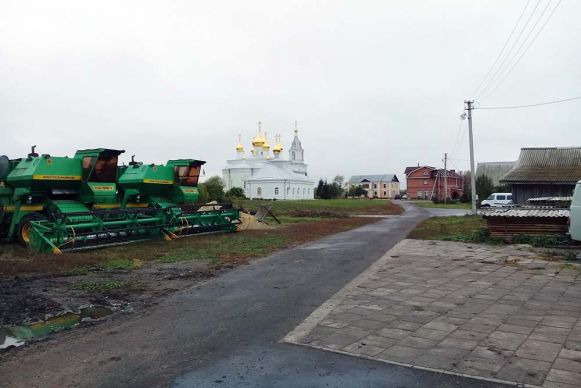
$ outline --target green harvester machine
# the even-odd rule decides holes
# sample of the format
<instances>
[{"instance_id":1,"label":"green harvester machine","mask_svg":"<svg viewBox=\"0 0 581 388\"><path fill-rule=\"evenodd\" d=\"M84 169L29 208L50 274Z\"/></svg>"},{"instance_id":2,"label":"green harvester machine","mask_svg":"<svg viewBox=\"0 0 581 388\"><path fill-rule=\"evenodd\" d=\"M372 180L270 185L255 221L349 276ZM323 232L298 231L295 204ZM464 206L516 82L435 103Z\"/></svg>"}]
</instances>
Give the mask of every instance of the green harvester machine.
<instances>
[{"instance_id":1,"label":"green harvester machine","mask_svg":"<svg viewBox=\"0 0 581 388\"><path fill-rule=\"evenodd\" d=\"M226 205L196 205L199 196L197 186L201 167L205 162L192 159L171 160L165 165L145 164L132 161L128 166L118 166L118 156L125 151L103 148L77 151L73 158L37 154L33 148L27 158L11 160L4 156L0 156L0 236L19 242L41 252L54 253L71 250L85 249L159 238L171 240L183 235L222 231L236 231L236 225L240 222L238 210Z\"/></svg>"}]
</instances>

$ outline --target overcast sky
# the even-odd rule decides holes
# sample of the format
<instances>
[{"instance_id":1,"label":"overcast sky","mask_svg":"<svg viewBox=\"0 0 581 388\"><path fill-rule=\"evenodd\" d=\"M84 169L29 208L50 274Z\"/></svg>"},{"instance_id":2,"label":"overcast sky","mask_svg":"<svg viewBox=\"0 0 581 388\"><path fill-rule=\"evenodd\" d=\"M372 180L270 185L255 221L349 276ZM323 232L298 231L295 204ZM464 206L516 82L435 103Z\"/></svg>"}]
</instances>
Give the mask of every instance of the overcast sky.
<instances>
[{"instance_id":1,"label":"overcast sky","mask_svg":"<svg viewBox=\"0 0 581 388\"><path fill-rule=\"evenodd\" d=\"M0 1L0 152L14 158L26 155L30 145L38 144L38 152L71 156L76 149L95 147L122 148L142 161L162 163L171 158L195 158L207 160L206 175L220 174L226 160L233 157L239 133L247 149L261 119L272 143L276 133L281 133L286 157L295 120L299 122L300 134L311 177L332 179L334 175L396 173L402 181L404 166L420 164L439 166L446 151L452 159L451 168L468 169L467 127L458 132L464 99L472 96L503 46L527 1L407 1L272 1ZM581 1L563 0L538 38L505 81L480 106L494 106L527 104L581 95ZM530 109L474 111L475 151L477 161L516 160L521 146L581 146L581 100ZM549 0L539 2L539 13Z\"/></svg>"}]
</instances>

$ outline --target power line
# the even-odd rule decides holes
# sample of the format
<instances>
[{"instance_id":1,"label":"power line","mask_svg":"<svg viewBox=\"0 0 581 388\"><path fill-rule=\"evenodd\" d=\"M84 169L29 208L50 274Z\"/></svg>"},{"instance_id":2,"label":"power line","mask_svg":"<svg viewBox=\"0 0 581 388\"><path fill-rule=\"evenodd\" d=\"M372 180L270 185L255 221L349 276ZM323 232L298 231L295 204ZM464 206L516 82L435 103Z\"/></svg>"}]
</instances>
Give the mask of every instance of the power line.
<instances>
[{"instance_id":1,"label":"power line","mask_svg":"<svg viewBox=\"0 0 581 388\"><path fill-rule=\"evenodd\" d=\"M491 94L506 80L516 66L527 52L532 45L543 30L559 6L562 0L559 0L556 5L551 12L532 39L525 49L511 66L497 85L486 94L483 98L484 99L488 97ZM541 15L533 27L532 32L544 14L551 2L550 0L549 2L543 11ZM517 52L520 51L521 46ZM527 41L525 40L523 43Z\"/></svg>"},{"instance_id":2,"label":"power line","mask_svg":"<svg viewBox=\"0 0 581 388\"><path fill-rule=\"evenodd\" d=\"M473 95L476 96L478 95L482 87L492 72L496 65L500 59L518 26L523 16L531 1L532 0L528 0L512 30L509 35L504 44L501 50L490 68L483 79L474 92ZM486 89L487 85L482 90Z\"/></svg>"},{"instance_id":3,"label":"power line","mask_svg":"<svg viewBox=\"0 0 581 388\"><path fill-rule=\"evenodd\" d=\"M542 0L537 0L537 1L533 9L529 15L525 23L512 44L508 52L497 69L496 70L486 86L481 92L480 95L484 94L487 88L487 87L496 82L498 75L503 68L507 61L512 55L512 53L517 43L519 42L522 35L527 28L541 1Z\"/></svg>"},{"instance_id":4,"label":"power line","mask_svg":"<svg viewBox=\"0 0 581 388\"><path fill-rule=\"evenodd\" d=\"M546 105L559 103L569 101L580 99L581 99L581 95L580 96L570 98L551 101L544 102L540 103L523 105L512 106L496 107L476 107L473 109L514 109L532 107Z\"/></svg>"},{"instance_id":5,"label":"power line","mask_svg":"<svg viewBox=\"0 0 581 388\"><path fill-rule=\"evenodd\" d=\"M460 120L460 121L456 137L452 151L452 154L454 154L461 141L462 133L463 135L464 120Z\"/></svg>"}]
</instances>

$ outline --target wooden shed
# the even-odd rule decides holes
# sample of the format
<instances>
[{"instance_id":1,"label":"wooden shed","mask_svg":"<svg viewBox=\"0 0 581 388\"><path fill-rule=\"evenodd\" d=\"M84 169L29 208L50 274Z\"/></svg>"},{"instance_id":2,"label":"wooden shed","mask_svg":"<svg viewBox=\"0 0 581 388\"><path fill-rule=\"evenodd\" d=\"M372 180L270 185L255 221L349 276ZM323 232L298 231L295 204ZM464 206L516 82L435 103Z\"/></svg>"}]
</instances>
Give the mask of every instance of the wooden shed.
<instances>
[{"instance_id":1,"label":"wooden shed","mask_svg":"<svg viewBox=\"0 0 581 388\"><path fill-rule=\"evenodd\" d=\"M576 184L581 178L581 147L574 147L564 148L552 147L550 148L522 148L516 165L500 179L500 184L508 184L512 185L513 203L518 204L525 204L528 199L538 197L564 197L571 196Z\"/></svg>"}]
</instances>

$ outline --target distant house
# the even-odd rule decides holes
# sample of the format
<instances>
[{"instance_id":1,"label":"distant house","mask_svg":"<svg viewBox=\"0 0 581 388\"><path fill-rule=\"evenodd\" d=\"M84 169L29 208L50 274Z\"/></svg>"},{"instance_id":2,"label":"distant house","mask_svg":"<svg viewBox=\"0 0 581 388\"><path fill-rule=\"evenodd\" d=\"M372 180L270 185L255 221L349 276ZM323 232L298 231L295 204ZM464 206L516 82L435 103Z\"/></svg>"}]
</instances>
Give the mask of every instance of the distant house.
<instances>
[{"instance_id":1,"label":"distant house","mask_svg":"<svg viewBox=\"0 0 581 388\"><path fill-rule=\"evenodd\" d=\"M446 198L457 199L461 197L463 193L464 177L454 170L449 170L439 169L429 166L418 166L414 167L406 167L405 172L407 180L407 195L409 199L429 199L436 198L439 200Z\"/></svg>"},{"instance_id":2,"label":"distant house","mask_svg":"<svg viewBox=\"0 0 581 388\"><path fill-rule=\"evenodd\" d=\"M377 175L354 175L346 182L345 187L348 190L353 187L361 187L365 189L369 198L386 198L390 199L395 197L400 191L400 182L395 174L379 174Z\"/></svg>"},{"instance_id":3,"label":"distant house","mask_svg":"<svg viewBox=\"0 0 581 388\"><path fill-rule=\"evenodd\" d=\"M542 197L560 197L572 195L575 185L581 178L581 147L560 148L551 147L549 148L522 148L516 165L500 179L500 184L512 184L513 202L517 204L524 204L529 198Z\"/></svg>"},{"instance_id":4,"label":"distant house","mask_svg":"<svg viewBox=\"0 0 581 388\"><path fill-rule=\"evenodd\" d=\"M491 179L494 187L500 186L500 179L507 173L516 165L516 160L511 162L482 162L477 164L476 173L476 179L480 176L485 175Z\"/></svg>"}]
</instances>

